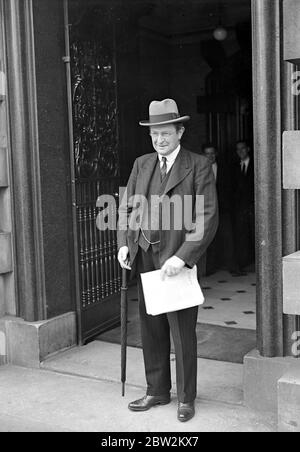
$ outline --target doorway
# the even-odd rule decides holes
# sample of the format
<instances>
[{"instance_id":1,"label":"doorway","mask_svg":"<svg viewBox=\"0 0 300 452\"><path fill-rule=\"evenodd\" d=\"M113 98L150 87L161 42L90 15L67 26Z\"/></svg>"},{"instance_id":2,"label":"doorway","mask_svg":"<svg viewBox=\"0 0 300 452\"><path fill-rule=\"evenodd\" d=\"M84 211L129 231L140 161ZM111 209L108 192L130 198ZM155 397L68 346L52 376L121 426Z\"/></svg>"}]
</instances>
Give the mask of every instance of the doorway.
<instances>
[{"instance_id":1,"label":"doorway","mask_svg":"<svg viewBox=\"0 0 300 452\"><path fill-rule=\"evenodd\" d=\"M193 0L172 2L165 0L139 1L69 0L75 147L75 156L77 188L76 195L79 252L78 263L78 276L80 280L80 314L83 319L83 337L90 338L118 324L120 274L116 260L116 236L104 237L92 228L97 212L95 206L96 198L101 194L116 194L120 185L125 186L134 161L138 156L153 151L146 133L138 127L138 121L147 117L150 100L171 97L176 99L183 114L189 114L192 119L186 130L183 146L200 154L204 143L213 143L218 149L219 155L229 168L239 164L236 152L236 141L245 141L252 149L252 91L251 6L248 0L237 1ZM245 349L241 350L239 356L255 348L256 309L255 304L255 278L254 262L249 262L247 274L232 276L224 263L223 256L217 255L218 266L210 276L206 276L206 266L202 266L202 284L207 303L200 309L199 324L208 329L203 341L214 332L223 341L240 341L245 336ZM132 331L137 319L135 286L130 289L131 307L130 327ZM215 40L212 34L221 21L227 35L224 41ZM100 336L100 340L109 340L114 336L119 338L117 330Z\"/></svg>"}]
</instances>

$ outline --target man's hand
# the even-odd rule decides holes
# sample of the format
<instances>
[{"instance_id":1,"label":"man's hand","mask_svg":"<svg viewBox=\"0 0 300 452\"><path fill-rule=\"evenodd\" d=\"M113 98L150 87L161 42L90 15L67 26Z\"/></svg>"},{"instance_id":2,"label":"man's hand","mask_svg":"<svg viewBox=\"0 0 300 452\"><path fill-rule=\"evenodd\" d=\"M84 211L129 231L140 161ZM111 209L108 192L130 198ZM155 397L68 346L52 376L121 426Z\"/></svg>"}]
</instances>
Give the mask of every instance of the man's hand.
<instances>
[{"instance_id":1,"label":"man's hand","mask_svg":"<svg viewBox=\"0 0 300 452\"><path fill-rule=\"evenodd\" d=\"M125 247L120 248L118 255L118 260L120 264L120 266L124 269L131 270L130 262L129 257L129 249L127 246L123 246Z\"/></svg>"},{"instance_id":2,"label":"man's hand","mask_svg":"<svg viewBox=\"0 0 300 452\"><path fill-rule=\"evenodd\" d=\"M167 260L161 270L161 274L162 280L164 280L166 276L170 277L178 275L183 269L185 266L185 262L183 261L179 258L175 256L173 256L173 257Z\"/></svg>"}]
</instances>

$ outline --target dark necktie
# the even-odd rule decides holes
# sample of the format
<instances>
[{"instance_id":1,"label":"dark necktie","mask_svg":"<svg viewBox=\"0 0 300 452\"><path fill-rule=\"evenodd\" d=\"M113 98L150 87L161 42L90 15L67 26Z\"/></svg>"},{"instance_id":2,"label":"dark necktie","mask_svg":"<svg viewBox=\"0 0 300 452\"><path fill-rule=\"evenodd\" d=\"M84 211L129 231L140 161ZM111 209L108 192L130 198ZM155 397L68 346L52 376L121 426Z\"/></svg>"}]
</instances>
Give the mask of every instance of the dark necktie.
<instances>
[{"instance_id":1,"label":"dark necktie","mask_svg":"<svg viewBox=\"0 0 300 452\"><path fill-rule=\"evenodd\" d=\"M163 166L162 164L161 169L161 180L163 181L165 178L167 174L167 159L166 157L162 157Z\"/></svg>"}]
</instances>

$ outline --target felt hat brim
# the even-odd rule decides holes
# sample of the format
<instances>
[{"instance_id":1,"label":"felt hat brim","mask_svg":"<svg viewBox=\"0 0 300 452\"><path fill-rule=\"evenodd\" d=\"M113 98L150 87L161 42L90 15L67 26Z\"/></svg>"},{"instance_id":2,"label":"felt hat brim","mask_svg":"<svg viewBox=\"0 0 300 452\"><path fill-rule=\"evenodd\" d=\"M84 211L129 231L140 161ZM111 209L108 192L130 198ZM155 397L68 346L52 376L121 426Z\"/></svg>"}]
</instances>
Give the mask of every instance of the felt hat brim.
<instances>
[{"instance_id":1,"label":"felt hat brim","mask_svg":"<svg viewBox=\"0 0 300 452\"><path fill-rule=\"evenodd\" d=\"M153 122L148 120L142 121L139 122L140 125L146 127L156 126L163 125L174 124L178 123L182 123L186 122L190 120L190 116L184 116L175 119L165 120L167 121Z\"/></svg>"}]
</instances>

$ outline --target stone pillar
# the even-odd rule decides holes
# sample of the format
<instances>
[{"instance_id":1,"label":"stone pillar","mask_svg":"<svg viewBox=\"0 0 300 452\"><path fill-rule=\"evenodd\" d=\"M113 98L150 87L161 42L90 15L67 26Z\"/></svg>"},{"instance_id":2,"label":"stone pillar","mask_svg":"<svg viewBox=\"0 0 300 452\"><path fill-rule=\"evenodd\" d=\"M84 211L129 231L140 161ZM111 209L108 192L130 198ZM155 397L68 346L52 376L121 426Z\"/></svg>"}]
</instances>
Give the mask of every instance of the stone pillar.
<instances>
[{"instance_id":1,"label":"stone pillar","mask_svg":"<svg viewBox=\"0 0 300 452\"><path fill-rule=\"evenodd\" d=\"M15 315L17 310L16 308L15 291L13 268L13 248L11 194L11 187L10 166L11 156L9 144L9 137L7 111L7 90L6 83L7 79L6 72L6 65L3 20L0 24L0 251L0 318L6 315ZM3 18L2 11L2 5L0 2L0 17Z\"/></svg>"},{"instance_id":2,"label":"stone pillar","mask_svg":"<svg viewBox=\"0 0 300 452\"><path fill-rule=\"evenodd\" d=\"M298 208L299 198L296 190L283 190L283 207L282 214L283 236L283 256L287 256L293 254L299 249L298 228ZM282 129L288 131L298 130L299 112L298 98L292 94L292 81L293 73L297 70L295 65L283 61L283 80L282 119ZM292 354L292 347L293 343L292 338L293 333L298 330L297 319L295 316L290 316L284 315L284 355L288 356Z\"/></svg>"},{"instance_id":3,"label":"stone pillar","mask_svg":"<svg viewBox=\"0 0 300 452\"><path fill-rule=\"evenodd\" d=\"M268 357L283 356L283 321L282 298L282 193L281 134L281 12L281 0L252 0L253 28L254 90L254 128L256 185L257 277L258 277L257 296L258 330L258 348L261 356Z\"/></svg>"},{"instance_id":4,"label":"stone pillar","mask_svg":"<svg viewBox=\"0 0 300 452\"><path fill-rule=\"evenodd\" d=\"M15 289L14 258L13 245L13 223L12 206L11 167L11 151L9 143L9 135L7 104L7 78L4 34L3 5L0 0L0 365L7 363L7 351L6 330L5 323L1 320L9 316L15 316L17 312Z\"/></svg>"},{"instance_id":5,"label":"stone pillar","mask_svg":"<svg viewBox=\"0 0 300 452\"><path fill-rule=\"evenodd\" d=\"M17 270L19 315L26 321L37 321L62 315L74 309L74 259L73 251L71 181L70 159L68 142L67 87L63 58L65 50L63 4L62 0L12 0L4 2L4 16L7 41L7 59L10 120L11 124L12 174L16 231L15 237Z\"/></svg>"},{"instance_id":6,"label":"stone pillar","mask_svg":"<svg viewBox=\"0 0 300 452\"><path fill-rule=\"evenodd\" d=\"M42 223L40 195L40 180L38 134L36 104L35 69L34 53L32 0L11 0L3 2L4 12L7 58L7 68L9 100L9 107L11 127L12 180L13 186L15 227L17 296L19 307L19 315L26 320L31 321L44 319L46 315L46 302L45 298Z\"/></svg>"},{"instance_id":7,"label":"stone pillar","mask_svg":"<svg viewBox=\"0 0 300 452\"><path fill-rule=\"evenodd\" d=\"M76 315L71 310L71 266L67 244L70 226L67 221L70 202L64 201L69 191L69 184L66 176L70 173L67 159L63 151L65 147L65 124L60 115L66 107L63 92L65 85L62 56L57 40L63 44L63 18L58 7L62 10L62 1L39 0L39 7L31 0L0 0L0 29L4 25L6 57L5 72L7 82L8 120L10 143L6 143L6 134L2 133L4 122L3 106L7 97L1 93L2 82L0 69L0 145L0 354L0 364L10 363L23 366L37 367L48 355L76 344ZM15 276L16 284L17 309L13 309L13 304L8 294L10 275ZM53 24L53 9L60 18L60 24L46 36L42 32ZM12 207L13 222L9 221L8 208L11 202ZM56 29L61 32L56 40ZM47 50L45 43L52 47ZM49 14L44 10L49 7ZM42 8L43 15L38 14ZM57 65L61 70L56 72ZM15 275L11 271L14 267ZM68 150L64 152L69 156Z\"/></svg>"},{"instance_id":8,"label":"stone pillar","mask_svg":"<svg viewBox=\"0 0 300 452\"><path fill-rule=\"evenodd\" d=\"M282 0L252 0L253 30L254 86L254 128L255 134L257 234L258 318L258 351L254 351L245 356L244 375L244 392L245 404L255 410L277 412L278 402L278 383L285 373L292 369L297 361L291 356L291 336L296 324L295 316L283 316L283 289L282 256L297 250L297 197L294 190L282 192L282 131L286 128L293 130L296 126L297 112L291 93L291 68L283 65Z\"/></svg>"}]
</instances>

